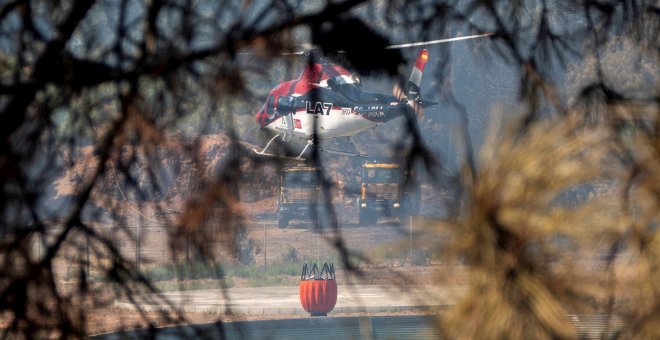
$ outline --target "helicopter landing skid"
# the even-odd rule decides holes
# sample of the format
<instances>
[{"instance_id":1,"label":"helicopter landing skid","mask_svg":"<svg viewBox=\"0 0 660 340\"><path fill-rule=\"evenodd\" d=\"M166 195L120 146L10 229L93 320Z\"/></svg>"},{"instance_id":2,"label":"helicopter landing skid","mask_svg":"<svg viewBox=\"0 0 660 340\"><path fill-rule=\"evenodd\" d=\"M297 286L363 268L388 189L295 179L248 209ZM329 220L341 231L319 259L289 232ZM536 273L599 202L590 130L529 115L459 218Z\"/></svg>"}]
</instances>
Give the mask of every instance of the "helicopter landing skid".
<instances>
[{"instance_id":1,"label":"helicopter landing skid","mask_svg":"<svg viewBox=\"0 0 660 340\"><path fill-rule=\"evenodd\" d=\"M313 144L312 141L308 141L307 145L303 149L300 154L296 157L292 157L279 155L265 152L275 139L281 136L282 140L286 140L286 134L282 135L281 134L277 134L268 142L264 148L260 151L255 148L251 149L257 154L263 156L280 158L301 161L305 161L305 158L302 158L302 156L305 152L309 146Z\"/></svg>"},{"instance_id":2,"label":"helicopter landing skid","mask_svg":"<svg viewBox=\"0 0 660 340\"><path fill-rule=\"evenodd\" d=\"M282 137L282 140L285 140L286 135L277 134L268 142L264 148L260 151L255 148L252 150L257 154L263 156L274 157L294 160L301 161L305 161L306 159L302 157L307 150L310 146L314 145L314 142L312 140L308 140L305 146L297 157L292 157L279 155L266 152L268 148L278 137ZM364 153L360 152L344 151L343 150L329 149L319 146L319 150L325 152L339 155L343 156L358 157L368 157L368 155ZM357 147L349 138L348 141L354 148L357 151Z\"/></svg>"},{"instance_id":3,"label":"helicopter landing skid","mask_svg":"<svg viewBox=\"0 0 660 340\"><path fill-rule=\"evenodd\" d=\"M306 159L299 156L297 157L284 156L270 153L267 153L263 151L260 151L255 148L251 149L257 154L261 156L277 158L290 160L301 161L306 161Z\"/></svg>"}]
</instances>

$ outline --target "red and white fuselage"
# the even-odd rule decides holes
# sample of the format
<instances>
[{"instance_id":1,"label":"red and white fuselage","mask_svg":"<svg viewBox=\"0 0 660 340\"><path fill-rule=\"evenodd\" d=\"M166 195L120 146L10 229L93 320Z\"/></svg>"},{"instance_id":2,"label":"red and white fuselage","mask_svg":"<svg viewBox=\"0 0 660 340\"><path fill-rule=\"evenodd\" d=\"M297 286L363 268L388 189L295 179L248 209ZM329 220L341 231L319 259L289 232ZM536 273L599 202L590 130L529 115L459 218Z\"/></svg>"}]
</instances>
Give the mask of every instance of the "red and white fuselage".
<instances>
[{"instance_id":1,"label":"red and white fuselage","mask_svg":"<svg viewBox=\"0 0 660 340\"><path fill-rule=\"evenodd\" d=\"M255 117L261 127L277 133L284 133L294 137L311 139L315 136L321 138L349 137L374 126L400 116L410 103L409 99L404 96L397 97L393 95L366 92L362 90L359 78L341 66L326 62L308 63L298 79L284 82L274 88L265 103ZM425 63L428 59L428 51L421 50L410 79L409 90L419 105L419 87Z\"/></svg>"}]
</instances>

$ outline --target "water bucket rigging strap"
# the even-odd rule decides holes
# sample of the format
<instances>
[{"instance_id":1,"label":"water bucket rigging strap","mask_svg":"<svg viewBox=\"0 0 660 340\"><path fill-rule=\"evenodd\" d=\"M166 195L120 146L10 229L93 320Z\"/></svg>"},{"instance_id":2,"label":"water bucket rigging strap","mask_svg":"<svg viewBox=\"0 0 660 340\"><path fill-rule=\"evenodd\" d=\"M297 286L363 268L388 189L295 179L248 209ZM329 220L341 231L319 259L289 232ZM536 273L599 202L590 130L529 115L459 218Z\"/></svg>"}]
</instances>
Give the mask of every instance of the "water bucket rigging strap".
<instances>
[{"instance_id":1,"label":"water bucket rigging strap","mask_svg":"<svg viewBox=\"0 0 660 340\"><path fill-rule=\"evenodd\" d=\"M306 280L317 279L330 279L335 280L335 272L333 263L324 263L320 271L316 263L309 264L305 263L304 262L301 274L301 281Z\"/></svg>"}]
</instances>

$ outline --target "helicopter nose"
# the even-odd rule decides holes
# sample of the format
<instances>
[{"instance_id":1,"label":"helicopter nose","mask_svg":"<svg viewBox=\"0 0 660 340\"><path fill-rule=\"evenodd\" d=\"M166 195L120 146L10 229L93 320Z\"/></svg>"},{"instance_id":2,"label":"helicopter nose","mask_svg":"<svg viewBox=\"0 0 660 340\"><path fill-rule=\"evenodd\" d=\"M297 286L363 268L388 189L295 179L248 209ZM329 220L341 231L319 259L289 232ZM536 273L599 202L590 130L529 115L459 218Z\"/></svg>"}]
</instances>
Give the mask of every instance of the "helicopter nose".
<instances>
[{"instance_id":1,"label":"helicopter nose","mask_svg":"<svg viewBox=\"0 0 660 340\"><path fill-rule=\"evenodd\" d=\"M256 123L262 126L266 125L266 123L268 115L267 116L265 105L255 114L255 119Z\"/></svg>"},{"instance_id":2,"label":"helicopter nose","mask_svg":"<svg viewBox=\"0 0 660 340\"><path fill-rule=\"evenodd\" d=\"M271 92L268 97L268 98L259 111L255 115L255 119L258 124L263 127L268 124L273 117L273 110L274 104L273 106L274 97Z\"/></svg>"},{"instance_id":3,"label":"helicopter nose","mask_svg":"<svg viewBox=\"0 0 660 340\"><path fill-rule=\"evenodd\" d=\"M257 112L255 115L255 122L261 126L264 126L265 124L266 117L265 116L263 113L264 112Z\"/></svg>"}]
</instances>

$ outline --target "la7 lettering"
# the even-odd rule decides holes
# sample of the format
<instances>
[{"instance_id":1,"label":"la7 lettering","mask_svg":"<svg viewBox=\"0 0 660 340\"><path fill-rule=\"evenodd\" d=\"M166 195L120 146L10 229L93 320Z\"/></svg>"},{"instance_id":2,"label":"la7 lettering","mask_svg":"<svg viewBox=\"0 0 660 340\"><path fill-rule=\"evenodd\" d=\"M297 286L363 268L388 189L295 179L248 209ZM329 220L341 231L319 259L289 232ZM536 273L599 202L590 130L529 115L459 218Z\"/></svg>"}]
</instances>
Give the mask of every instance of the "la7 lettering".
<instances>
[{"instance_id":1,"label":"la7 lettering","mask_svg":"<svg viewBox=\"0 0 660 340\"><path fill-rule=\"evenodd\" d=\"M312 102L308 101L306 101L306 113L309 114L314 114L329 115L331 110L333 106L333 103L317 102L314 103L314 107L312 109Z\"/></svg>"}]
</instances>

